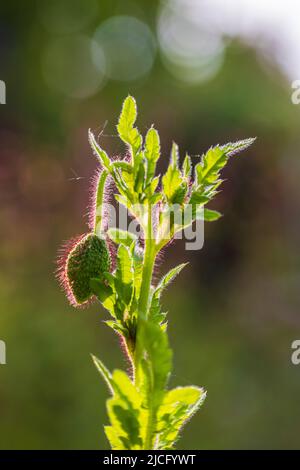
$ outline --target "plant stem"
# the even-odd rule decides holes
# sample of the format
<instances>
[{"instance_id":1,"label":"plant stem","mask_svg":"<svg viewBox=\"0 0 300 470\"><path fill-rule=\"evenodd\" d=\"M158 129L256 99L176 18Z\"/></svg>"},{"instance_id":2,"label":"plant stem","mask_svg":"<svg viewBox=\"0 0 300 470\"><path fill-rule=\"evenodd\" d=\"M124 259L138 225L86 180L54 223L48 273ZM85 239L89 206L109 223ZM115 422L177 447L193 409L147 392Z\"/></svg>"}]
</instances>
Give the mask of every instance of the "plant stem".
<instances>
[{"instance_id":1,"label":"plant stem","mask_svg":"<svg viewBox=\"0 0 300 470\"><path fill-rule=\"evenodd\" d=\"M139 303L139 320L147 320L150 294L152 276L155 258L155 252L152 246L152 240L148 238L145 242L145 250L144 265L141 288L141 293ZM153 414L152 397L148 396L149 409L149 413L147 419L147 424L145 440L144 449L147 450L151 450L152 437L153 427ZM139 353L138 355L138 360L141 358Z\"/></svg>"},{"instance_id":2,"label":"plant stem","mask_svg":"<svg viewBox=\"0 0 300 470\"><path fill-rule=\"evenodd\" d=\"M103 207L102 207L104 200L104 193L105 185L108 174L106 170L103 170L99 178L97 189L95 206L94 233L100 235L104 229L103 224Z\"/></svg>"},{"instance_id":3,"label":"plant stem","mask_svg":"<svg viewBox=\"0 0 300 470\"><path fill-rule=\"evenodd\" d=\"M155 244L153 237L152 221L151 204L148 204L148 218L146 234L145 241L145 246L143 266L142 279L140 293L139 303L138 307L139 315L139 319L143 320L147 319L148 308L153 271L155 260L156 255Z\"/></svg>"},{"instance_id":4,"label":"plant stem","mask_svg":"<svg viewBox=\"0 0 300 470\"><path fill-rule=\"evenodd\" d=\"M141 320L146 321L148 315L150 294L151 290L151 283L154 265L157 252L153 235L152 216L152 210L150 202L148 205L148 214L147 227L145 231L145 247L143 265L142 279L138 309L138 328ZM147 450L151 450L153 436L153 419L154 419L151 393L150 391L150 396L146 397L149 405L149 413L147 418L146 433L144 447ZM136 352L135 361L140 361L142 357L142 352L138 350L141 348L138 345Z\"/></svg>"}]
</instances>

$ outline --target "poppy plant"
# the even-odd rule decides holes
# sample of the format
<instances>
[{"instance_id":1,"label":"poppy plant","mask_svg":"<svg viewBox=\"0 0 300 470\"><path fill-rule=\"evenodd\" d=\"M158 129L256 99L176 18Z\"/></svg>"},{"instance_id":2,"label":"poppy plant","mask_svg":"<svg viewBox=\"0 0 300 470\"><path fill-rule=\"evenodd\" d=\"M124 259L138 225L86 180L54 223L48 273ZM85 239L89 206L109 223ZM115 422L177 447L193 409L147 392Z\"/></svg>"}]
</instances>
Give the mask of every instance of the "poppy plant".
<instances>
[{"instance_id":1,"label":"poppy plant","mask_svg":"<svg viewBox=\"0 0 300 470\"><path fill-rule=\"evenodd\" d=\"M118 135L126 146L125 158L110 158L89 130L89 140L99 166L93 190L93 201L91 210L89 232L71 241L63 250L59 263L59 279L72 305L78 307L86 305L93 299L97 299L112 317L106 323L120 336L123 348L131 364L129 373L118 369L110 372L100 360L93 356L94 363L108 386L111 396L107 401L107 408L110 424L105 427L105 432L113 450L174 449L182 428L203 403L206 393L203 388L194 385L168 389L168 380L172 367L172 353L167 336L167 315L161 307L161 296L166 288L187 264L181 264L173 268L156 283L153 282L153 270L160 253L185 228L192 225L196 220L211 221L217 220L222 214L206 207L218 192L221 182L220 173L230 158L248 147L255 139L250 139L212 147L202 156L193 168L190 156L186 154L181 166L178 146L173 142L169 164L164 176L156 175L156 164L161 155L159 134L153 126L149 129L144 139L135 125L137 114L136 101L130 95L124 101L117 127ZM140 235L114 227L108 227L105 205L108 195L107 187L113 188L113 195L116 201L125 208L141 229Z\"/></svg>"}]
</instances>

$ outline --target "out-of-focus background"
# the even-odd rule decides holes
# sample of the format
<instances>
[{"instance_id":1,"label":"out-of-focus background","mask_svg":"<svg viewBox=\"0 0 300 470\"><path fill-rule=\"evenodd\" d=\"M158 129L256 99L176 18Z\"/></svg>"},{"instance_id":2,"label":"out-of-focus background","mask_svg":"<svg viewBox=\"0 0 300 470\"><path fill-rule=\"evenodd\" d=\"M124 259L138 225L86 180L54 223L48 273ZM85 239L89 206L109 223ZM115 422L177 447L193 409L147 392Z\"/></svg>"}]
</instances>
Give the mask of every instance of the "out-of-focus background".
<instances>
[{"instance_id":1,"label":"out-of-focus background","mask_svg":"<svg viewBox=\"0 0 300 470\"><path fill-rule=\"evenodd\" d=\"M179 449L276 448L299 448L300 366L291 364L291 342L300 338L300 255L299 246L300 172L299 141L300 107L291 103L292 82L300 78L300 7L297 1L274 2L270 0L167 0L163 1L129 0L29 0L25 2L2 2L0 18L0 79L6 82L6 105L1 105L0 198L0 339L7 343L7 365L0 365L0 449L67 449L108 448L102 427L107 421L104 403L107 392L90 359L89 352L99 356L110 368L126 366L119 349L118 340L102 322L108 316L98 304L79 312L69 306L54 277L56 253L62 241L86 230L89 180L97 166L87 141L87 130L90 126L97 135L105 126L100 142L113 155L125 150L116 136L115 126L123 98L129 93L136 97L140 111L138 125L144 133L153 122L160 131L163 154L161 169L165 168L173 138L179 144L182 154L199 155L211 145L252 136L259 137L252 148L228 165L222 192L211 206L225 214L218 222L206 225L204 249L184 252L184 241L178 241L165 253L161 271L188 259L190 264L163 297L169 313L169 335L175 352L172 385L199 384L209 390L206 404L184 429Z\"/></svg>"}]
</instances>

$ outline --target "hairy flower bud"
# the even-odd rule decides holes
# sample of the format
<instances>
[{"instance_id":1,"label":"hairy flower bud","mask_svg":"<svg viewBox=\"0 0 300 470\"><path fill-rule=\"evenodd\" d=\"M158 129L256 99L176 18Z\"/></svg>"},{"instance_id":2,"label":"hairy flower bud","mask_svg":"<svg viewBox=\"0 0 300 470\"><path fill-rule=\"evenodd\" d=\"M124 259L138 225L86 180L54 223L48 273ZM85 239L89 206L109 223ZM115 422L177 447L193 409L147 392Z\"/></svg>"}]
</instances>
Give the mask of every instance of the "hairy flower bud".
<instances>
[{"instance_id":1,"label":"hairy flower bud","mask_svg":"<svg viewBox=\"0 0 300 470\"><path fill-rule=\"evenodd\" d=\"M110 271L111 261L110 254L105 240L93 233L89 233L76 240L68 251L64 258L60 276L63 286L72 304L76 306L86 303L93 295L90 285L91 278L101 278L104 272Z\"/></svg>"}]
</instances>

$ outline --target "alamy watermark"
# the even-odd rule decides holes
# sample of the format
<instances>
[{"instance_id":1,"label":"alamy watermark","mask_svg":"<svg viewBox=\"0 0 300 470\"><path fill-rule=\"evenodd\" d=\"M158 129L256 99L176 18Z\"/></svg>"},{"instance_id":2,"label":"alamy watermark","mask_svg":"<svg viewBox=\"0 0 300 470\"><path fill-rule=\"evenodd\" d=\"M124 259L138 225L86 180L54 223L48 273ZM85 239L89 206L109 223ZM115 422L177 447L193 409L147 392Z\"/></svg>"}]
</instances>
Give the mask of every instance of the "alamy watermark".
<instances>
[{"instance_id":1,"label":"alamy watermark","mask_svg":"<svg viewBox=\"0 0 300 470\"><path fill-rule=\"evenodd\" d=\"M127 236L126 233L129 232L139 238L146 240L150 237L155 240L157 246L164 246L172 240L185 239L185 249L193 251L202 249L204 242L204 228L205 212L203 206L187 204L183 206L179 204L167 205L157 204L150 207L151 215L151 222L152 230L150 235L143 227L147 227L149 214L149 207L142 204L132 204L128 210L122 203L116 207L113 204L105 203L98 206L96 210L96 220L99 215L99 221L96 225L96 232L100 234L104 225L106 230L117 227L120 229L120 239L123 232L124 240Z\"/></svg>"},{"instance_id":2,"label":"alamy watermark","mask_svg":"<svg viewBox=\"0 0 300 470\"><path fill-rule=\"evenodd\" d=\"M0 80L0 104L6 104L6 85L4 81L2 80Z\"/></svg>"},{"instance_id":3,"label":"alamy watermark","mask_svg":"<svg viewBox=\"0 0 300 470\"><path fill-rule=\"evenodd\" d=\"M4 341L2 340L0 340L0 365L5 365L6 363L6 345Z\"/></svg>"},{"instance_id":4,"label":"alamy watermark","mask_svg":"<svg viewBox=\"0 0 300 470\"><path fill-rule=\"evenodd\" d=\"M300 339L296 340L294 340L291 345L291 348L293 351L291 355L291 361L293 365L299 365L300 363Z\"/></svg>"},{"instance_id":5,"label":"alamy watermark","mask_svg":"<svg viewBox=\"0 0 300 470\"><path fill-rule=\"evenodd\" d=\"M300 104L300 80L298 79L299 80L294 80L291 85L291 88L294 90L291 95L291 102L295 105L296 105Z\"/></svg>"}]
</instances>

